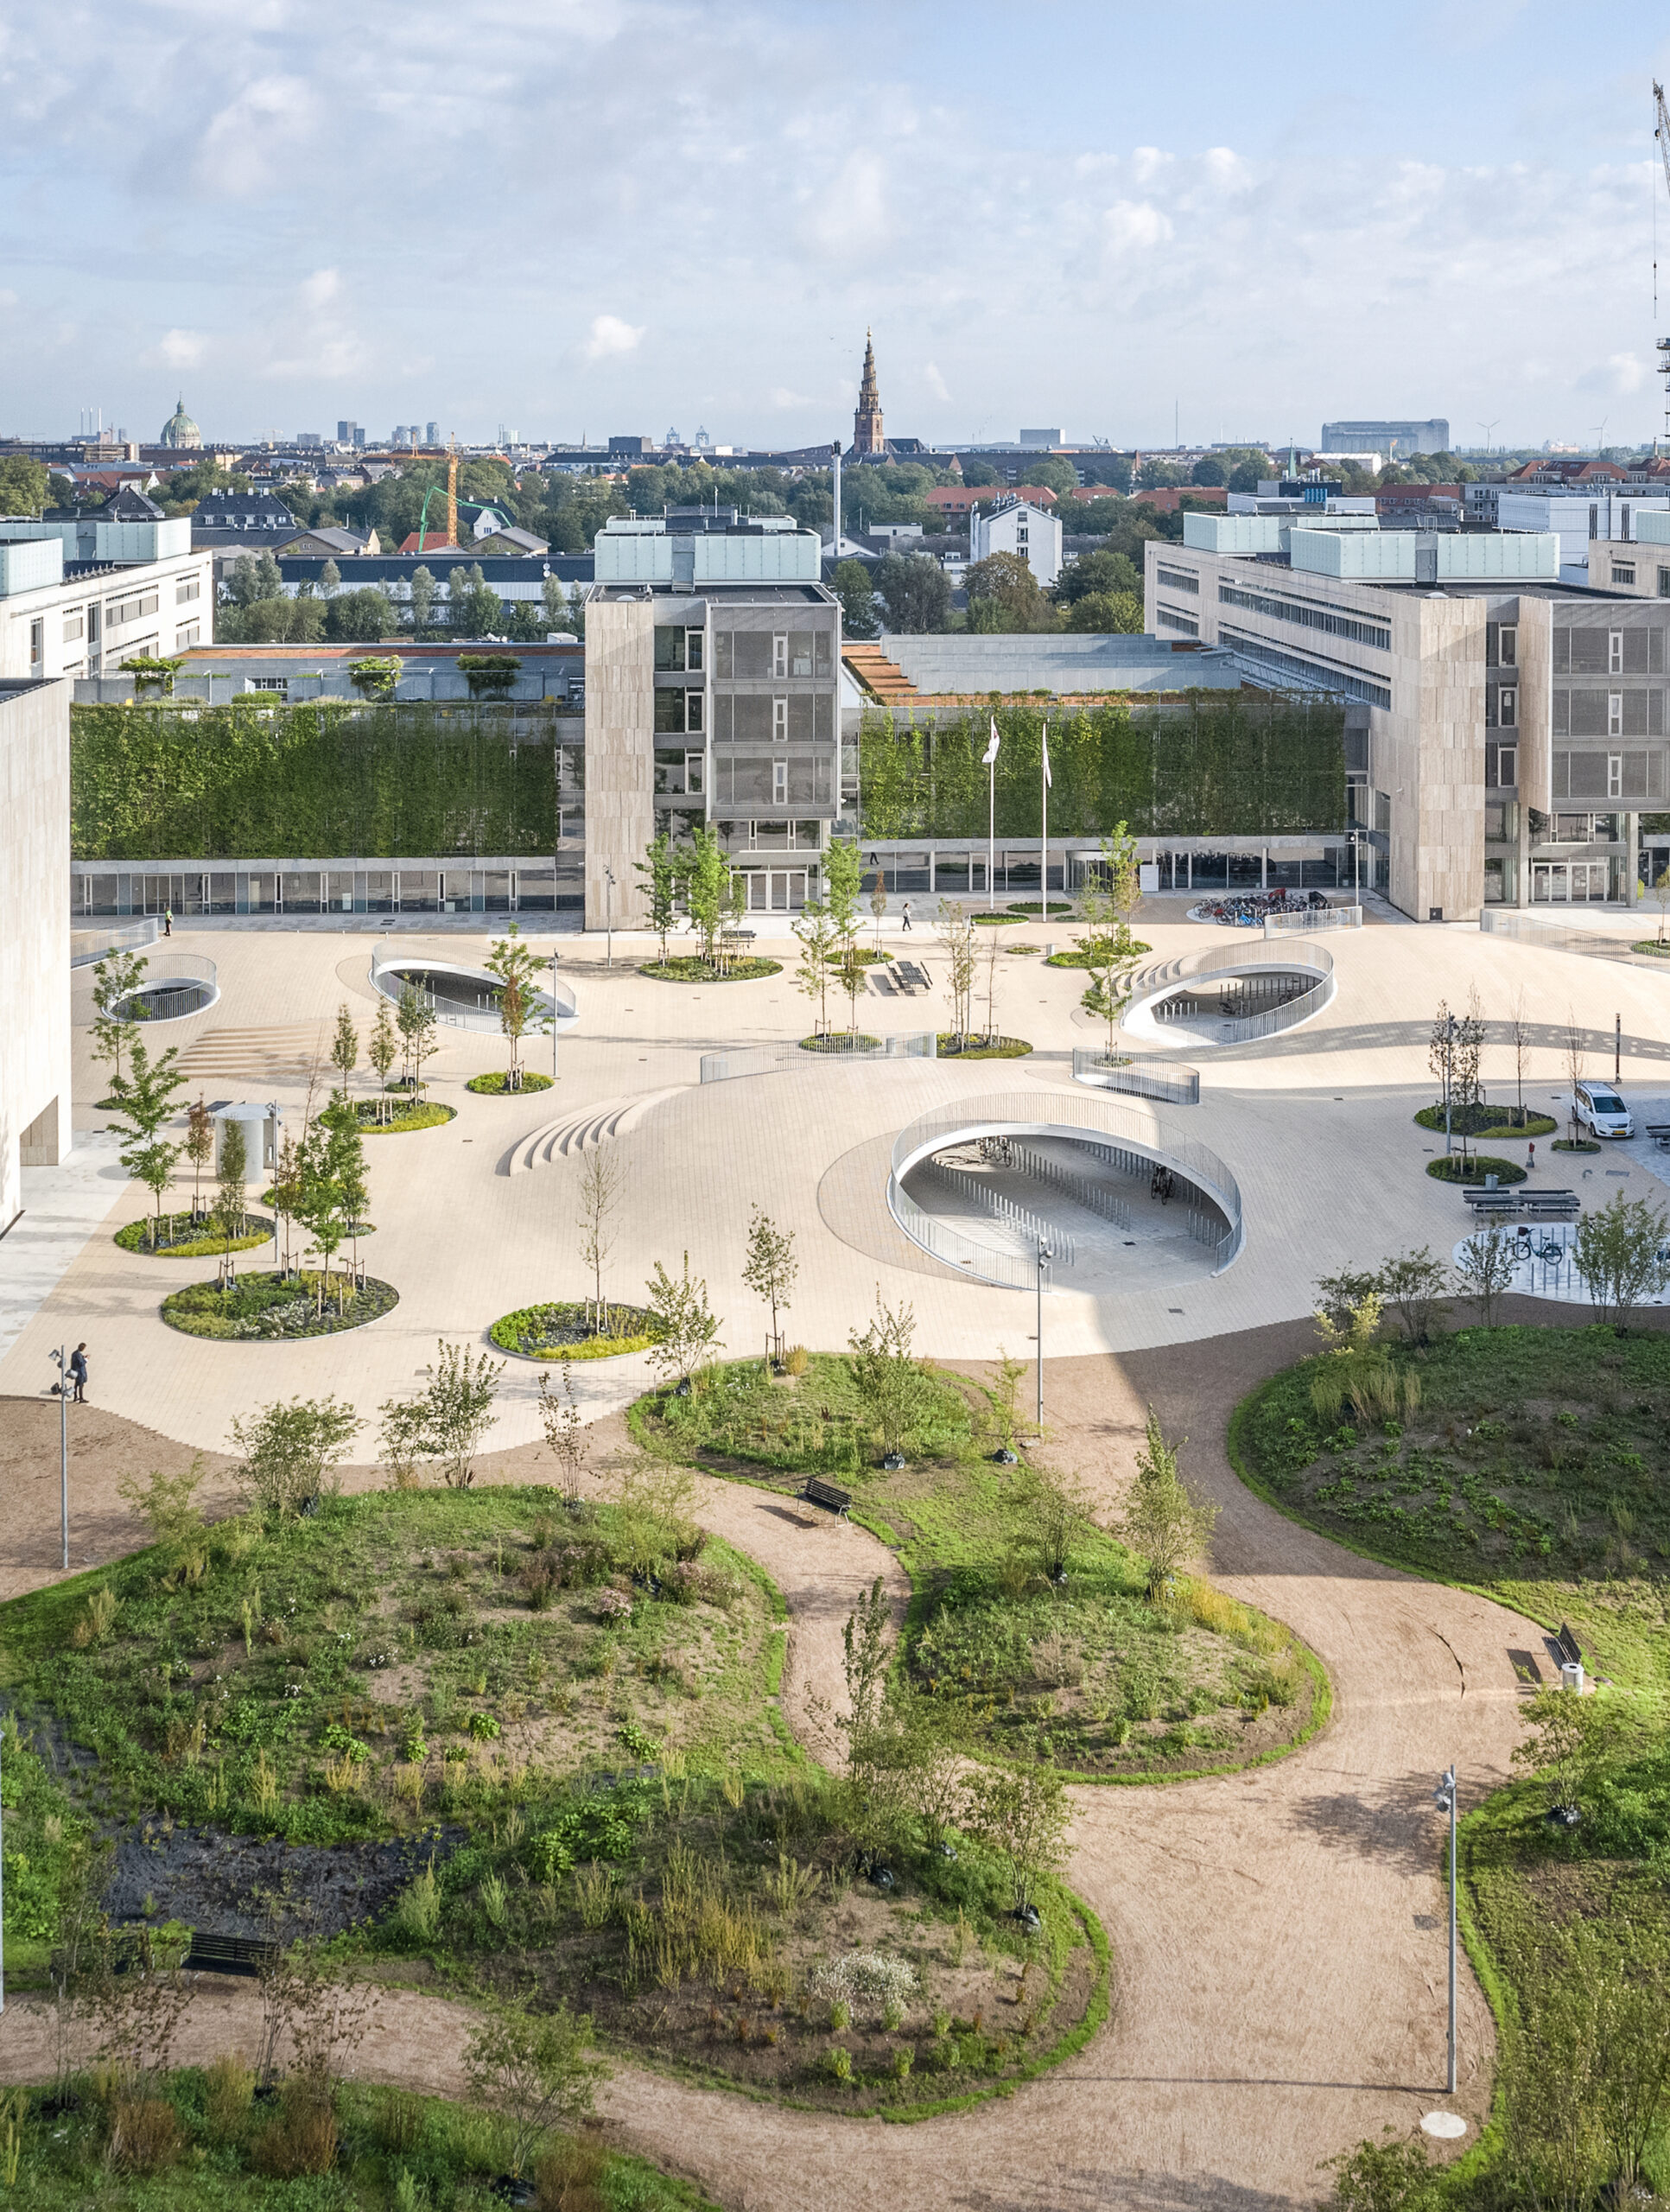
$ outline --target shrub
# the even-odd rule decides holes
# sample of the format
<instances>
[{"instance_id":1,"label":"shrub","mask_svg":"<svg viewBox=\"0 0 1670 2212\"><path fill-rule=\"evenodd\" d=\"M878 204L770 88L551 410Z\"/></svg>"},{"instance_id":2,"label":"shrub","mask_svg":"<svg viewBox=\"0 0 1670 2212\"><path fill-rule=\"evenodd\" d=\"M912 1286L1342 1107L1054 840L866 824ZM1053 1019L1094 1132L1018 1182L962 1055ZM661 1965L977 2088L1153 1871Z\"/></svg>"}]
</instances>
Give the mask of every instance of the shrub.
<instances>
[{"instance_id":1,"label":"shrub","mask_svg":"<svg viewBox=\"0 0 1670 2212\"><path fill-rule=\"evenodd\" d=\"M251 2146L251 2160L257 2171L281 2180L327 2173L335 2164L339 2133L328 2083L314 2075L293 2075L284 2085L279 2113L257 2133Z\"/></svg>"},{"instance_id":2,"label":"shrub","mask_svg":"<svg viewBox=\"0 0 1670 2212\"><path fill-rule=\"evenodd\" d=\"M807 1374L810 1363L809 1355L805 1347L798 1344L789 1348L784 1362L785 1371L791 1376L798 1378Z\"/></svg>"},{"instance_id":3,"label":"shrub","mask_svg":"<svg viewBox=\"0 0 1670 2212\"><path fill-rule=\"evenodd\" d=\"M612 1588L604 1588L598 1592L595 1601L595 1610L600 1619L606 1625L630 1619L632 1609L632 1601L625 1594Z\"/></svg>"},{"instance_id":4,"label":"shrub","mask_svg":"<svg viewBox=\"0 0 1670 2212\"><path fill-rule=\"evenodd\" d=\"M606 2202L602 2187L607 2164L606 2153L597 2145L571 2138L559 2140L538 2161L536 2167L536 2212L603 2212Z\"/></svg>"},{"instance_id":5,"label":"shrub","mask_svg":"<svg viewBox=\"0 0 1670 2212\"><path fill-rule=\"evenodd\" d=\"M843 2085L850 2083L852 2077L852 2063L850 2053L843 2046L836 2045L831 2048L827 2055L826 2064L829 2075L835 2082Z\"/></svg>"},{"instance_id":6,"label":"shrub","mask_svg":"<svg viewBox=\"0 0 1670 2212\"><path fill-rule=\"evenodd\" d=\"M498 1739L501 1732L499 1721L491 1714L477 1710L470 1714L467 1725L467 1732L472 1738L479 1741Z\"/></svg>"},{"instance_id":7,"label":"shrub","mask_svg":"<svg viewBox=\"0 0 1670 2212\"><path fill-rule=\"evenodd\" d=\"M176 2164L185 2147L185 2135L172 2105L160 2097L118 2098L113 2109L109 2151L112 2163L121 2171L141 2174L153 2174Z\"/></svg>"},{"instance_id":8,"label":"shrub","mask_svg":"<svg viewBox=\"0 0 1670 2212\"><path fill-rule=\"evenodd\" d=\"M913 1968L902 1958L879 1952L854 1950L834 1960L822 1962L815 1971L812 1986L816 1994L848 2008L854 1999L903 2006L916 1992L918 1979Z\"/></svg>"},{"instance_id":9,"label":"shrub","mask_svg":"<svg viewBox=\"0 0 1670 2212\"><path fill-rule=\"evenodd\" d=\"M397 1897L391 1917L392 1924L403 1935L416 1942L427 1942L432 1938L438 1924L440 1904L439 1886L431 1865L422 1869Z\"/></svg>"},{"instance_id":10,"label":"shrub","mask_svg":"<svg viewBox=\"0 0 1670 2212\"><path fill-rule=\"evenodd\" d=\"M223 2054L207 2070L206 2080L207 2121L212 2134L223 2140L241 2137L251 2104L255 2083L254 2073L238 2053Z\"/></svg>"}]
</instances>

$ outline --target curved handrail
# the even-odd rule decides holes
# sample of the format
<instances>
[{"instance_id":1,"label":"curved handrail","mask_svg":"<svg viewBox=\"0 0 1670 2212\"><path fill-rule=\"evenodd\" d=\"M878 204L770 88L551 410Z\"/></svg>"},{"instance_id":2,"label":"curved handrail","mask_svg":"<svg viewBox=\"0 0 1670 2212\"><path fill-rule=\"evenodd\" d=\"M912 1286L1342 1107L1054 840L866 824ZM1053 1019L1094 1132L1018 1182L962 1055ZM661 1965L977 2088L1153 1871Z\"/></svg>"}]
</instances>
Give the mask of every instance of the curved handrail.
<instances>
[{"instance_id":1,"label":"curved handrail","mask_svg":"<svg viewBox=\"0 0 1670 2212\"><path fill-rule=\"evenodd\" d=\"M937 1246L916 1232L911 1216L930 1219L903 1189L904 1179L918 1163L954 1141L993 1135L1092 1136L1180 1172L1217 1206L1229 1227L1213 1244L1215 1273L1221 1272L1239 1255L1243 1237L1242 1207L1238 1181L1224 1160L1197 1140L1174 1138L1151 1116L1144 1116L1098 1097L1041 1090L982 1096L920 1116L898 1134L892 1149L887 1194L889 1208L904 1233L931 1252ZM970 1252L995 1262L1013 1256L990 1252L967 1237L959 1238ZM1024 1287L1035 1287L1036 1267L1025 1262ZM956 1264L981 1271L968 1257L960 1255ZM987 1279L1009 1281L1006 1272Z\"/></svg>"},{"instance_id":2,"label":"curved handrail","mask_svg":"<svg viewBox=\"0 0 1670 2212\"><path fill-rule=\"evenodd\" d=\"M492 995L501 987L482 964L446 957L416 945L403 946L380 941L372 947L370 978L374 989L385 998L398 999L398 991L391 991L381 979L387 971L412 966L479 982ZM553 955L543 986L535 992L530 1025L570 1026L579 1019L574 988L557 975ZM439 1024L468 1030L497 1032L500 1026L496 1005L478 1009L448 1006L430 994L429 998Z\"/></svg>"},{"instance_id":3,"label":"curved handrail","mask_svg":"<svg viewBox=\"0 0 1670 2212\"><path fill-rule=\"evenodd\" d=\"M1237 1044L1278 1033L1310 1019L1334 999L1338 987L1334 957L1324 947L1306 942L1278 940L1274 942L1232 943L1181 957L1145 971L1133 979L1126 1019L1156 999L1204 978L1223 979L1269 969L1310 972L1316 981L1284 1004L1262 1014L1222 1023L1221 1044ZM1163 1028L1156 1025L1156 1035L1163 1041Z\"/></svg>"},{"instance_id":4,"label":"curved handrail","mask_svg":"<svg viewBox=\"0 0 1670 2212\"><path fill-rule=\"evenodd\" d=\"M160 922L154 915L135 923L84 931L72 931L71 969L90 966L116 952L137 950L157 942L162 933Z\"/></svg>"}]
</instances>

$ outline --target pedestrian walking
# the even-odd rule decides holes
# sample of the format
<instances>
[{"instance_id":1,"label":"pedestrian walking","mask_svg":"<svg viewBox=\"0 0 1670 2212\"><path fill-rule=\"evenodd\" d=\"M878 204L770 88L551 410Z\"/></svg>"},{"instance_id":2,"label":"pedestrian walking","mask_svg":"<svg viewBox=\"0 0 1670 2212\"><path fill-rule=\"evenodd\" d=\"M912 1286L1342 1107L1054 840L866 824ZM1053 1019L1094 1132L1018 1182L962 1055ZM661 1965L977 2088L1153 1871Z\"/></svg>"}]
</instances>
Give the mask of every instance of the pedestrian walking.
<instances>
[{"instance_id":1,"label":"pedestrian walking","mask_svg":"<svg viewBox=\"0 0 1670 2212\"><path fill-rule=\"evenodd\" d=\"M1527 1175L1534 1173L1535 1159L1535 1147L1534 1141L1528 1142L1527 1168Z\"/></svg>"},{"instance_id":2,"label":"pedestrian walking","mask_svg":"<svg viewBox=\"0 0 1670 2212\"><path fill-rule=\"evenodd\" d=\"M85 1402L85 1393L88 1373L86 1345L84 1341L79 1344L72 1354L69 1363L69 1374L73 1386L73 1397L74 1402Z\"/></svg>"},{"instance_id":3,"label":"pedestrian walking","mask_svg":"<svg viewBox=\"0 0 1670 2212\"><path fill-rule=\"evenodd\" d=\"M903 902L901 912L902 931L908 932L912 929L911 902L907 899Z\"/></svg>"},{"instance_id":4,"label":"pedestrian walking","mask_svg":"<svg viewBox=\"0 0 1670 2212\"><path fill-rule=\"evenodd\" d=\"M165 907L163 916L163 922L164 925L163 933L165 938L171 938L172 929L172 913L171 907Z\"/></svg>"}]
</instances>

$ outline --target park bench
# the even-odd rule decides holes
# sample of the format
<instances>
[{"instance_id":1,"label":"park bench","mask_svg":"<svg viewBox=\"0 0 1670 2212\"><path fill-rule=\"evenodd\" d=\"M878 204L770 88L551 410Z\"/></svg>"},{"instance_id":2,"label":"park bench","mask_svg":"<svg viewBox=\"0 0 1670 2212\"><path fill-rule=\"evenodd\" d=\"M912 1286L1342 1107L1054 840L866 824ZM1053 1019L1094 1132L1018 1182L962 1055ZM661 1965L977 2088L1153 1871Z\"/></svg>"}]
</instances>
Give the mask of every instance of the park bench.
<instances>
[{"instance_id":1,"label":"park bench","mask_svg":"<svg viewBox=\"0 0 1670 2212\"><path fill-rule=\"evenodd\" d=\"M1495 1189L1468 1185L1462 1193L1468 1209L1477 1216L1521 1212L1534 1218L1571 1215L1580 1210L1577 1193L1568 1189L1526 1190L1521 1186L1503 1185Z\"/></svg>"},{"instance_id":2,"label":"park bench","mask_svg":"<svg viewBox=\"0 0 1670 2212\"><path fill-rule=\"evenodd\" d=\"M805 1500L842 1516L847 1516L852 1501L852 1493L815 1476L808 1478L800 1494Z\"/></svg>"},{"instance_id":3,"label":"park bench","mask_svg":"<svg viewBox=\"0 0 1670 2212\"><path fill-rule=\"evenodd\" d=\"M1583 1649L1568 1625L1563 1621L1558 1635L1554 1640L1563 1659L1569 1663L1582 1664L1584 1658Z\"/></svg>"},{"instance_id":4,"label":"park bench","mask_svg":"<svg viewBox=\"0 0 1670 2212\"><path fill-rule=\"evenodd\" d=\"M251 1938L194 1929L190 1949L184 1962L185 1970L251 1977L257 1975L263 1967L278 1959L281 1946L270 1939Z\"/></svg>"},{"instance_id":5,"label":"park bench","mask_svg":"<svg viewBox=\"0 0 1670 2212\"><path fill-rule=\"evenodd\" d=\"M907 995L913 995L917 990L930 988L930 979L925 970L914 962L900 958L893 963L896 981L899 988Z\"/></svg>"},{"instance_id":6,"label":"park bench","mask_svg":"<svg viewBox=\"0 0 1670 2212\"><path fill-rule=\"evenodd\" d=\"M1670 1124L1645 1124L1643 1134L1652 1140L1660 1150L1670 1149Z\"/></svg>"},{"instance_id":7,"label":"park bench","mask_svg":"<svg viewBox=\"0 0 1670 2212\"><path fill-rule=\"evenodd\" d=\"M1540 1217L1574 1214L1581 1209L1577 1192L1569 1189L1550 1189L1522 1192L1520 1203L1527 1215Z\"/></svg>"}]
</instances>

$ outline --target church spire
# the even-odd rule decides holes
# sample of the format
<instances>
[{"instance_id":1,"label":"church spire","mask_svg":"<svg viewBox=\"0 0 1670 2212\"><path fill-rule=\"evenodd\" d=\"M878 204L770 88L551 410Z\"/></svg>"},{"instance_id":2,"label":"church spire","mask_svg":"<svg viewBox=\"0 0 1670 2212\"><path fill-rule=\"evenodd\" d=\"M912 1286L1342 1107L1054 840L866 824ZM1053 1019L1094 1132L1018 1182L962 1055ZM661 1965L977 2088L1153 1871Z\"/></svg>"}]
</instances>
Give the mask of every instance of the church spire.
<instances>
[{"instance_id":1,"label":"church spire","mask_svg":"<svg viewBox=\"0 0 1670 2212\"><path fill-rule=\"evenodd\" d=\"M885 451L882 409L880 405L871 332L867 328L867 340L858 406L854 411L853 451L858 454L876 454Z\"/></svg>"}]
</instances>

